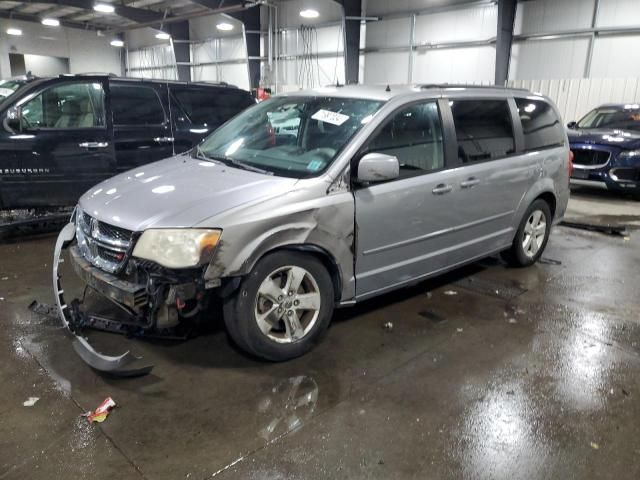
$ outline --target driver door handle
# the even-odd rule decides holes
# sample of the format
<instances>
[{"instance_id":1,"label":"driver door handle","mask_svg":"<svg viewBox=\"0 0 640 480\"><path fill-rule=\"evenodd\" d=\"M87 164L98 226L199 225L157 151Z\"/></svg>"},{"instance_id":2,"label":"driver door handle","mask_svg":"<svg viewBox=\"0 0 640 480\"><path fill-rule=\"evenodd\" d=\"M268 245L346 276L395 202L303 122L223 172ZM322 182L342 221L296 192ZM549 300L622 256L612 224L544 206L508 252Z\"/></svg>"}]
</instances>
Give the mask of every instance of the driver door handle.
<instances>
[{"instance_id":1,"label":"driver door handle","mask_svg":"<svg viewBox=\"0 0 640 480\"><path fill-rule=\"evenodd\" d=\"M435 195L440 195L448 193L452 191L452 186L447 184L438 184L431 192Z\"/></svg>"},{"instance_id":2,"label":"driver door handle","mask_svg":"<svg viewBox=\"0 0 640 480\"><path fill-rule=\"evenodd\" d=\"M476 185L480 183L478 179L474 177L471 177L466 180L460 183L461 188L471 188Z\"/></svg>"},{"instance_id":3,"label":"driver door handle","mask_svg":"<svg viewBox=\"0 0 640 480\"><path fill-rule=\"evenodd\" d=\"M90 149L93 148L105 148L109 146L109 142L83 142L78 144L79 147L84 148Z\"/></svg>"}]
</instances>

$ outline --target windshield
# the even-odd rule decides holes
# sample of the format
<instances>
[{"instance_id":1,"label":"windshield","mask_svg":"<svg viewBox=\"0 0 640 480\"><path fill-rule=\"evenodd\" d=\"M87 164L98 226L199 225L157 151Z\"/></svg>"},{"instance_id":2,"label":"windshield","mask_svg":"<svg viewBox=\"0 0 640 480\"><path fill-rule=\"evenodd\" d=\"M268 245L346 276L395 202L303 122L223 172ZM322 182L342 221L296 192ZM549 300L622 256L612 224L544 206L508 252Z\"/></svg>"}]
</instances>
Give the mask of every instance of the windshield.
<instances>
[{"instance_id":1,"label":"windshield","mask_svg":"<svg viewBox=\"0 0 640 480\"><path fill-rule=\"evenodd\" d=\"M624 108L618 107L603 107L595 109L590 112L578 122L578 127L585 129L612 129L633 130L640 131L640 106L636 105L630 105Z\"/></svg>"},{"instance_id":2,"label":"windshield","mask_svg":"<svg viewBox=\"0 0 640 480\"><path fill-rule=\"evenodd\" d=\"M319 96L315 97L306 96L296 97L273 97L242 112L213 133L195 150L199 156L228 163L236 166L283 176L302 178L318 175L330 165L341 150L359 129L371 119L373 114L380 108L383 102L371 100Z\"/></svg>"},{"instance_id":3,"label":"windshield","mask_svg":"<svg viewBox=\"0 0 640 480\"><path fill-rule=\"evenodd\" d=\"M27 82L24 80L0 80L0 99L5 98L12 94L21 86Z\"/></svg>"}]
</instances>

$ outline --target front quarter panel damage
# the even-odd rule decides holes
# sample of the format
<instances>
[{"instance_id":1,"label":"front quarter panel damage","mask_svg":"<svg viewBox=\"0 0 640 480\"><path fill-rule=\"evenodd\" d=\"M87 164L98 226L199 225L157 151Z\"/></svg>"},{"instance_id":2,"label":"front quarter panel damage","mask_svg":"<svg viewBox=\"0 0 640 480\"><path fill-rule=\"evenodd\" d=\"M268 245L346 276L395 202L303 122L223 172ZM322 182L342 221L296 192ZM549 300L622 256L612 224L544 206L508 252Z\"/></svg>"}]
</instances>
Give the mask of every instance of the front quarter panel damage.
<instances>
[{"instance_id":1,"label":"front quarter panel damage","mask_svg":"<svg viewBox=\"0 0 640 480\"><path fill-rule=\"evenodd\" d=\"M353 262L354 232L354 200L351 193L342 189L327 194L327 184L325 183L310 189L304 188L290 192L269 201L228 211L208 221L207 224L216 225L223 229L223 234L214 259L205 273L205 280L229 277L236 277L248 274L259 259L272 250L290 246L314 246L326 251L333 259L339 270L342 287L339 298L343 301L353 298L355 294L355 284ZM319 195L313 195L319 190L323 192Z\"/></svg>"}]
</instances>

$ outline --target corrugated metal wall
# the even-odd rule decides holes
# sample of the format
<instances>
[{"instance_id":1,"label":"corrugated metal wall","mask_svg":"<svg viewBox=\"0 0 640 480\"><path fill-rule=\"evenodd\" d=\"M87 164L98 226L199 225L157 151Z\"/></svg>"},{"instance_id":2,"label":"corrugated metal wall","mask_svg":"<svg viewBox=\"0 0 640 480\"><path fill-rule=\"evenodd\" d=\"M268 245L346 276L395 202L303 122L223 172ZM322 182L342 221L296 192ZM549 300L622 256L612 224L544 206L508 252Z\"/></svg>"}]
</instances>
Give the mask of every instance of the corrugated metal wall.
<instances>
[{"instance_id":1,"label":"corrugated metal wall","mask_svg":"<svg viewBox=\"0 0 640 480\"><path fill-rule=\"evenodd\" d=\"M512 80L508 82L509 86L527 89L547 95L556 103L566 123L573 120L578 120L591 109L604 103L640 103L640 79L635 77L627 78L606 78L546 80Z\"/></svg>"}]
</instances>

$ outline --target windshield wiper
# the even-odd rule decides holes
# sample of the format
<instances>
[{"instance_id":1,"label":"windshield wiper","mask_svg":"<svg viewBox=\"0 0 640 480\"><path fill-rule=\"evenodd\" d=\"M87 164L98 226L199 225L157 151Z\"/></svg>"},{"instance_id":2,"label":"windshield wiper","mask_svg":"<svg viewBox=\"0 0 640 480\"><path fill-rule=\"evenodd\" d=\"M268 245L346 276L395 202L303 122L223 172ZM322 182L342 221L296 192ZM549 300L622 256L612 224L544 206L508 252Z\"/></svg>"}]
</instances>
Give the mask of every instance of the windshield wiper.
<instances>
[{"instance_id":1,"label":"windshield wiper","mask_svg":"<svg viewBox=\"0 0 640 480\"><path fill-rule=\"evenodd\" d=\"M268 175L273 175L273 172L256 167L248 164L236 159L227 156L217 155L211 155L207 157L213 160L221 162L228 165L247 170Z\"/></svg>"}]
</instances>

